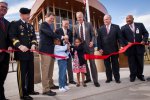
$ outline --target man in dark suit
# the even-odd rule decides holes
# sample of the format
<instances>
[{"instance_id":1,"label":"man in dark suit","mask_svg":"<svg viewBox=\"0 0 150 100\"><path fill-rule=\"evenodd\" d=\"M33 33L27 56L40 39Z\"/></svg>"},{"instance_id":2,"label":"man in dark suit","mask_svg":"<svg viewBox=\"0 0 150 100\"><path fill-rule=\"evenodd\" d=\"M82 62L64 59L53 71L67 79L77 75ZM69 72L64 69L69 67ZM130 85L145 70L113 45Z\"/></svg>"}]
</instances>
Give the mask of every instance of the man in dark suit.
<instances>
[{"instance_id":1,"label":"man in dark suit","mask_svg":"<svg viewBox=\"0 0 150 100\"><path fill-rule=\"evenodd\" d=\"M8 28L10 23L3 17L6 15L8 8L8 4L5 2L0 2L0 100L6 100L4 92L4 83L8 72L9 66L9 54L5 52L2 52L1 48L2 49L11 50L11 47L9 47L10 45L8 35Z\"/></svg>"},{"instance_id":2,"label":"man in dark suit","mask_svg":"<svg viewBox=\"0 0 150 100\"><path fill-rule=\"evenodd\" d=\"M87 50L90 51L90 54L94 54L94 45L93 47L95 37L92 25L90 25L92 24L84 21L84 17L82 12L77 12L76 15L78 22L78 23L74 28L74 32L75 30L74 35L74 39L77 38L81 38L84 42L86 46L84 47L88 47ZM88 60L90 61L90 65L92 77L94 82L94 84L96 87L100 87L100 84L98 82L98 77L97 70L95 62L95 60ZM89 82L91 81L89 69L87 64L86 69L87 67L86 79L85 83Z\"/></svg>"},{"instance_id":3,"label":"man in dark suit","mask_svg":"<svg viewBox=\"0 0 150 100\"><path fill-rule=\"evenodd\" d=\"M130 81L133 82L135 81L136 77L142 81L145 81L143 73L144 61L144 56L145 48L144 44L147 42L148 38L148 33L143 24L141 23L136 23L135 24L134 19L132 15L128 15L126 18L126 20L127 24L123 26L122 27L121 29L124 42L126 45L132 43L137 42L142 44L144 45L136 45L131 47L127 50L126 55L128 56L128 60L130 72Z\"/></svg>"},{"instance_id":4,"label":"man in dark suit","mask_svg":"<svg viewBox=\"0 0 150 100\"><path fill-rule=\"evenodd\" d=\"M104 25L100 27L100 29L98 31L98 39L97 37L98 48L99 52L104 55L108 55L114 52L117 52L119 50L118 43L120 43L120 45L123 45L121 38L121 32L119 26L111 23L111 16L109 15L105 15L103 19L104 21ZM104 60L104 62L106 70L106 74L107 78L106 83L110 83L112 80L112 75L113 73L116 83L120 83L121 82L120 80L119 67L118 56L120 55L114 55Z\"/></svg>"},{"instance_id":5,"label":"man in dark suit","mask_svg":"<svg viewBox=\"0 0 150 100\"><path fill-rule=\"evenodd\" d=\"M62 28L57 29L55 33L61 36L68 35L69 41L68 41L71 45L73 42L73 34L71 30L69 28L69 23L68 19L63 19L62 22ZM76 84L75 80L74 82L72 67L72 59L70 53L69 55L69 59L67 59L67 70L69 79L69 83L72 84ZM64 43L62 42L66 41L64 40L63 39L61 44L64 45Z\"/></svg>"},{"instance_id":6,"label":"man in dark suit","mask_svg":"<svg viewBox=\"0 0 150 100\"><path fill-rule=\"evenodd\" d=\"M14 53L15 57L15 59L17 62L17 76L18 84L20 99L26 100L32 100L34 99L30 96L28 95L38 95L39 93L34 91L34 58L33 51L31 50L35 50L37 43L36 37L34 29L32 25L28 23L30 16L30 12L31 10L27 8L22 8L18 11L20 12L20 17L21 19L17 21L12 22L10 26L9 32L9 36L11 40L13 43L13 45L16 50L21 50Z\"/></svg>"},{"instance_id":7,"label":"man in dark suit","mask_svg":"<svg viewBox=\"0 0 150 100\"><path fill-rule=\"evenodd\" d=\"M44 22L40 25L40 29L39 31L40 35L39 50L41 52L52 54L54 54L54 39L58 38L61 39L67 39L68 37L67 35L63 36L58 35L52 31L54 30L51 29L51 25L54 21L54 14L50 12L46 14L46 17ZM56 92L51 91L51 89L58 89L59 87L54 85L52 77L53 77L54 62L54 58L46 55L41 54L41 64L42 78L43 94L43 95L54 96L56 95Z\"/></svg>"}]
</instances>

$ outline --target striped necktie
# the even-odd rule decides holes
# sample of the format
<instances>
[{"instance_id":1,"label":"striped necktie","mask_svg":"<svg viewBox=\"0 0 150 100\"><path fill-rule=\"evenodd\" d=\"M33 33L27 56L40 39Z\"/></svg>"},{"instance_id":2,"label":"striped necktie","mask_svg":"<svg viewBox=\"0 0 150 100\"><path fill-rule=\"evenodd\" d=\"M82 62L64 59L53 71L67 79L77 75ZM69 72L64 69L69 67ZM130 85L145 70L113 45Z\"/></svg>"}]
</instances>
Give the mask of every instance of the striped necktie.
<instances>
[{"instance_id":1,"label":"striped necktie","mask_svg":"<svg viewBox=\"0 0 150 100\"><path fill-rule=\"evenodd\" d=\"M83 25L81 23L80 30L80 36L82 40L84 40L83 33Z\"/></svg>"}]
</instances>

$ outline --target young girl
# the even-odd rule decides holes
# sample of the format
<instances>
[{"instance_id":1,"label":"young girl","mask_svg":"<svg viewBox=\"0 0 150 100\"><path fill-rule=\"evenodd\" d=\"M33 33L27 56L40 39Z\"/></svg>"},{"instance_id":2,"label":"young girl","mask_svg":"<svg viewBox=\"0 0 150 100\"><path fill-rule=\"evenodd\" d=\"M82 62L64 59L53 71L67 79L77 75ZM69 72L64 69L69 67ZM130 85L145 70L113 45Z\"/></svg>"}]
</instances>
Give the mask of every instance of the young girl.
<instances>
[{"instance_id":1,"label":"young girl","mask_svg":"<svg viewBox=\"0 0 150 100\"><path fill-rule=\"evenodd\" d=\"M75 41L75 46L73 48L73 52L72 52L74 56L73 65L73 72L76 73L77 73L77 85L75 86L79 87L80 85L80 73L82 77L82 84L85 88L87 86L84 82L85 78L86 68L86 60L84 59L84 55L86 52L85 48L83 47L85 47L84 44L83 44L81 39L80 38L76 38Z\"/></svg>"}]
</instances>

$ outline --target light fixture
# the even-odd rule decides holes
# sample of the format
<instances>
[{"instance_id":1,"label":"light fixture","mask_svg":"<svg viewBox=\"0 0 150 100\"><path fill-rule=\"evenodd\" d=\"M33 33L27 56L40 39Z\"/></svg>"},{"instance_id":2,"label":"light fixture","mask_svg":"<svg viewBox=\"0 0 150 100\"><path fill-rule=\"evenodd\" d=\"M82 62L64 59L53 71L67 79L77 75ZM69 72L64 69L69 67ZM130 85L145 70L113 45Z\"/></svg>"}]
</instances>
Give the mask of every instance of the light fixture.
<instances>
[{"instance_id":1,"label":"light fixture","mask_svg":"<svg viewBox=\"0 0 150 100\"><path fill-rule=\"evenodd\" d=\"M69 2L67 1L64 3L69 4Z\"/></svg>"}]
</instances>

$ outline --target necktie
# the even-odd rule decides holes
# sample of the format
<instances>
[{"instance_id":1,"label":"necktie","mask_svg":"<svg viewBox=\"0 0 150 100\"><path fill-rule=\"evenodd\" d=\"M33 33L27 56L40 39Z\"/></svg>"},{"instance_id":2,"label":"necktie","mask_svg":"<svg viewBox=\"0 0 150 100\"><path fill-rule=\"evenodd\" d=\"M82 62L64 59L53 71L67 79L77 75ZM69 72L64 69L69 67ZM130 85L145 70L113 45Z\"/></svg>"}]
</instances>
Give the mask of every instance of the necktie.
<instances>
[{"instance_id":1,"label":"necktie","mask_svg":"<svg viewBox=\"0 0 150 100\"><path fill-rule=\"evenodd\" d=\"M3 19L0 19L0 25L1 29L5 32L5 25Z\"/></svg>"},{"instance_id":2,"label":"necktie","mask_svg":"<svg viewBox=\"0 0 150 100\"><path fill-rule=\"evenodd\" d=\"M83 27L81 23L80 30L80 36L82 40L84 40L83 33Z\"/></svg>"},{"instance_id":3,"label":"necktie","mask_svg":"<svg viewBox=\"0 0 150 100\"><path fill-rule=\"evenodd\" d=\"M107 34L109 34L109 26L106 26Z\"/></svg>"},{"instance_id":4,"label":"necktie","mask_svg":"<svg viewBox=\"0 0 150 100\"><path fill-rule=\"evenodd\" d=\"M25 22L26 27L28 28L28 24L29 23Z\"/></svg>"}]
</instances>

